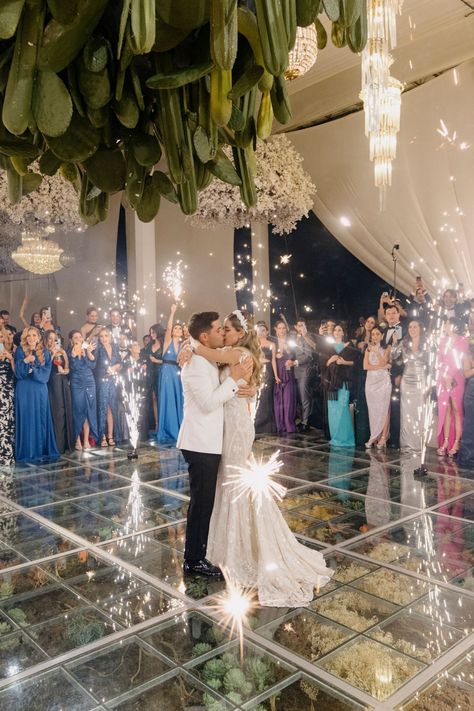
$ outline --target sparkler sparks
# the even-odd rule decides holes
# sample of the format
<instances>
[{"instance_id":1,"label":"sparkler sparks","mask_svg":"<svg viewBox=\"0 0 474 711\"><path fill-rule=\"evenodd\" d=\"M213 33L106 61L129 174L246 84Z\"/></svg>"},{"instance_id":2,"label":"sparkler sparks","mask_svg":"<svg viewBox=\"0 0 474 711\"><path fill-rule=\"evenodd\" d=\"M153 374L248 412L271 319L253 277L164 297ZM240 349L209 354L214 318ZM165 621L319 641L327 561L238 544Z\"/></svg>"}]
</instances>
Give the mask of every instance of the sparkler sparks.
<instances>
[{"instance_id":1,"label":"sparkler sparks","mask_svg":"<svg viewBox=\"0 0 474 711\"><path fill-rule=\"evenodd\" d=\"M183 287L184 271L187 267L183 264L183 260L179 260L175 263L169 262L163 273L162 277L166 290L172 298L175 303L183 306L184 304L182 300L185 292Z\"/></svg>"},{"instance_id":2,"label":"sparkler sparks","mask_svg":"<svg viewBox=\"0 0 474 711\"><path fill-rule=\"evenodd\" d=\"M283 265L289 264L292 256L292 254L285 254L280 256L280 264L285 264Z\"/></svg>"},{"instance_id":3,"label":"sparkler sparks","mask_svg":"<svg viewBox=\"0 0 474 711\"><path fill-rule=\"evenodd\" d=\"M257 513L261 509L264 497L268 499L275 498L280 502L285 495L287 490L284 486L272 480L272 476L278 473L283 464L278 458L280 454L280 450L276 450L266 462L256 460L252 454L248 462L248 466L241 467L229 465L228 469L235 469L238 473L232 474L227 477L230 481L224 482L223 486L232 486L236 494L234 501L236 501L242 496L249 496L251 500L256 506Z\"/></svg>"},{"instance_id":4,"label":"sparkler sparks","mask_svg":"<svg viewBox=\"0 0 474 711\"><path fill-rule=\"evenodd\" d=\"M255 590L245 590L231 575L229 570L221 568L226 584L226 590L220 593L216 597L216 604L209 606L209 609L214 611L219 618L220 623L230 628L230 634L231 638L236 628L239 637L241 660L243 657L243 630L244 626L248 626L248 617L251 612L256 606Z\"/></svg>"}]
</instances>

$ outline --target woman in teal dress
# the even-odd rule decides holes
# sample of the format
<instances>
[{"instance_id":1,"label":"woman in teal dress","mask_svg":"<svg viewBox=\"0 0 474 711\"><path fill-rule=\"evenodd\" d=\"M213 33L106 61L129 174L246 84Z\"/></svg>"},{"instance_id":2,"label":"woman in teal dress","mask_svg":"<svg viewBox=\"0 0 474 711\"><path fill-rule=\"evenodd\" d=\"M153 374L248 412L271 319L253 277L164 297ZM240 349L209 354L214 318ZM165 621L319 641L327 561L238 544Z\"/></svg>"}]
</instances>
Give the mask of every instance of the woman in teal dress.
<instances>
[{"instance_id":1,"label":"woman in teal dress","mask_svg":"<svg viewBox=\"0 0 474 711\"><path fill-rule=\"evenodd\" d=\"M334 353L330 354L323 368L322 379L327 396L329 429L330 433L330 444L337 447L354 447L355 443L353 423L349 406L350 398L350 393L354 378L354 369L357 353L349 342L344 342L344 327L340 324L336 324L333 334L334 342L331 347Z\"/></svg>"},{"instance_id":2,"label":"woman in teal dress","mask_svg":"<svg viewBox=\"0 0 474 711\"><path fill-rule=\"evenodd\" d=\"M173 325L174 317L177 306L173 303L165 334L163 345L163 360L159 374L159 380L158 425L157 438L160 443L171 443L176 442L183 417L183 394L180 369L177 362L178 355L180 351L183 338L183 330L180 324Z\"/></svg>"}]
</instances>

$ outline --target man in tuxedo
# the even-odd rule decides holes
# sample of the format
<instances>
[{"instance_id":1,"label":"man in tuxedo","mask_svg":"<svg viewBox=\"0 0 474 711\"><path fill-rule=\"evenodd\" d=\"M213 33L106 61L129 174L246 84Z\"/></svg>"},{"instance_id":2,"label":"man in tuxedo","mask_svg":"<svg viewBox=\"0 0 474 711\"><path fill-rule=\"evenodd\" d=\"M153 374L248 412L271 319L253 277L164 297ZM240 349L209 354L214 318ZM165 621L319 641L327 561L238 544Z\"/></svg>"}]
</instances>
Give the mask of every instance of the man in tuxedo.
<instances>
[{"instance_id":1,"label":"man in tuxedo","mask_svg":"<svg viewBox=\"0 0 474 711\"><path fill-rule=\"evenodd\" d=\"M400 440L400 384L403 367L393 364L391 370L392 392L390 415L390 429L389 446L398 448ZM403 336L403 329L400 320L400 314L399 307L395 304L388 304L384 310L387 327L384 332L382 342L382 347L394 346Z\"/></svg>"},{"instance_id":2,"label":"man in tuxedo","mask_svg":"<svg viewBox=\"0 0 474 711\"><path fill-rule=\"evenodd\" d=\"M177 448L181 449L188 466L190 486L190 499L187 517L184 574L199 574L214 577L221 577L221 570L206 559L206 555L209 526L214 503L218 470L222 453L224 420L223 404L238 394L247 398L249 388L238 386L238 379L245 379L252 372L253 362L250 358L231 367L229 376L220 384L218 366L195 353L189 362L184 365L181 375L184 397L184 415L177 442ZM191 337L209 348L221 348L224 344L224 331L217 312L193 313L188 326Z\"/></svg>"},{"instance_id":3,"label":"man in tuxedo","mask_svg":"<svg viewBox=\"0 0 474 711\"><path fill-rule=\"evenodd\" d=\"M469 317L470 307L470 301L459 301L458 294L455 289L447 289L443 294L440 301L441 312L441 316L443 319L456 318L461 320L465 325L467 322Z\"/></svg>"},{"instance_id":4,"label":"man in tuxedo","mask_svg":"<svg viewBox=\"0 0 474 711\"><path fill-rule=\"evenodd\" d=\"M312 407L311 376L313 371L316 342L308 333L305 320L300 317L295 325L296 334L294 347L295 363L294 372L297 388L299 404L301 411L301 421L298 428L300 432L307 433L310 429L308 422L311 412Z\"/></svg>"}]
</instances>

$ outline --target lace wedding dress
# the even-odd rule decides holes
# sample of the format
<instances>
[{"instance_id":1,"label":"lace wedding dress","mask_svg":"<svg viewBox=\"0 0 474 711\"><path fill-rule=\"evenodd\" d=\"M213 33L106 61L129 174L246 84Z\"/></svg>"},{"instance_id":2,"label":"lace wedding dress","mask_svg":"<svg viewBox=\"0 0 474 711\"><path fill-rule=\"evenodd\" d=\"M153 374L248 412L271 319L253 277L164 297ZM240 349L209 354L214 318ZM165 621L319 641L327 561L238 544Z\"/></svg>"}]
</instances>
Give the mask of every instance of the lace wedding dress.
<instances>
[{"instance_id":1,"label":"lace wedding dress","mask_svg":"<svg viewBox=\"0 0 474 711\"><path fill-rule=\"evenodd\" d=\"M228 569L231 574L242 586L257 589L260 604L264 606L287 607L298 607L309 603L314 597L314 588L325 586L334 572L326 566L322 554L299 543L291 532L274 500L264 497L259 511L249 496L244 495L237 498L233 480L228 477L237 473L233 466L244 466L251 453L255 434L247 399L234 397L224 405L224 433L222 458L218 475L215 503L210 524L207 557L212 563ZM228 367L221 374L221 380L228 375ZM226 480L233 483L224 486Z\"/></svg>"}]
</instances>

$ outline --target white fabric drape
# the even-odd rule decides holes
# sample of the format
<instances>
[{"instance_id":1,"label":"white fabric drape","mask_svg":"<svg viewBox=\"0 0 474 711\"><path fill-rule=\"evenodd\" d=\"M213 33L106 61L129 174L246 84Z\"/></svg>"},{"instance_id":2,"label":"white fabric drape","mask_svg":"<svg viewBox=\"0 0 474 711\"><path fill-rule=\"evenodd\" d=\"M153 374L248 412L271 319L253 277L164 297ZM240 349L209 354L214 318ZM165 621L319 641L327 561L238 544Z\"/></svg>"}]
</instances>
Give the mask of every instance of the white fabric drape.
<instances>
[{"instance_id":1,"label":"white fabric drape","mask_svg":"<svg viewBox=\"0 0 474 711\"><path fill-rule=\"evenodd\" d=\"M388 192L386 210L380 213L378 192L373 182L373 165L369 160L369 145L364 133L364 115L360 112L329 123L290 133L289 137L305 159L304 165L317 187L314 211L336 238L366 265L388 282L392 281L393 266L390 254L394 244L400 244L398 267L398 288L406 293L410 291L418 274L422 276L433 292L463 282L466 293L474 291L474 59L402 96L401 130L398 137L397 157L393 164L393 180ZM441 136L437 129L444 130L441 120L449 133L449 138ZM342 216L351 222L348 228L341 223Z\"/></svg>"}]
</instances>

